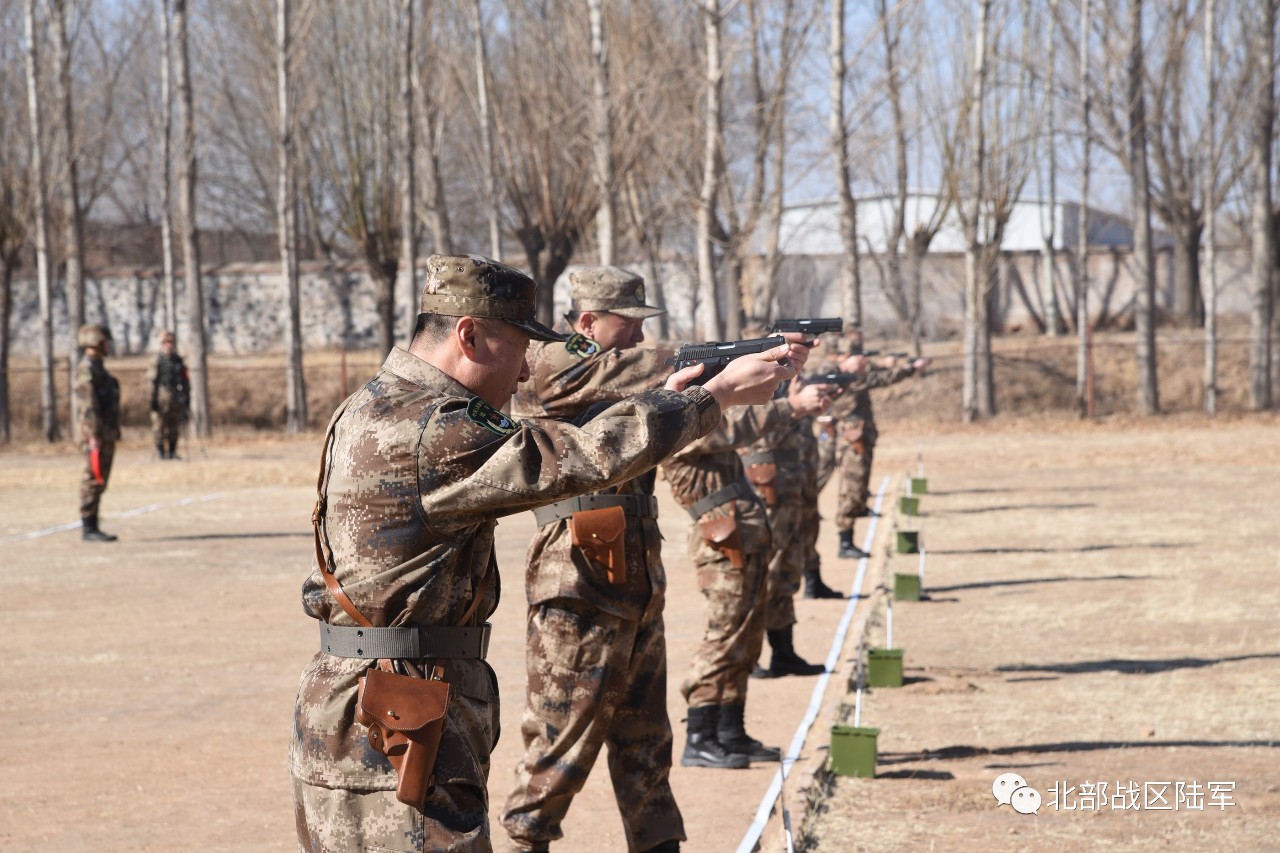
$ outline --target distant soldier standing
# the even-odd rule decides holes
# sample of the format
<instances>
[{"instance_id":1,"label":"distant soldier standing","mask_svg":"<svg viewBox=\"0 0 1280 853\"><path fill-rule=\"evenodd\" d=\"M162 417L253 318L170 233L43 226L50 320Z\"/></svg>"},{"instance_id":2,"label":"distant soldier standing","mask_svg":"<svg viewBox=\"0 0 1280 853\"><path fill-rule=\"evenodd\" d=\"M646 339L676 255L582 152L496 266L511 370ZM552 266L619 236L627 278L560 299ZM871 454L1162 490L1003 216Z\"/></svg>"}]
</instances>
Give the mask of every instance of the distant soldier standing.
<instances>
[{"instance_id":1,"label":"distant soldier standing","mask_svg":"<svg viewBox=\"0 0 1280 853\"><path fill-rule=\"evenodd\" d=\"M189 416L189 376L182 358L175 351L176 338L173 332L166 330L160 335L161 352L149 367L148 378L150 389L150 415L157 454L160 459L176 459L176 448L182 426Z\"/></svg>"},{"instance_id":2,"label":"distant soldier standing","mask_svg":"<svg viewBox=\"0 0 1280 853\"><path fill-rule=\"evenodd\" d=\"M854 543L854 526L856 519L869 514L870 478L878 432L874 419L869 389L887 387L918 373L923 374L930 360L921 358L905 364L888 355L878 365L868 368L865 383L842 397L833 410L839 422L839 442L837 456L839 483L838 503L835 521L839 538L838 557L855 559L869 556ZM862 331L852 330L846 333L851 359L863 353Z\"/></svg>"},{"instance_id":3,"label":"distant soldier standing","mask_svg":"<svg viewBox=\"0 0 1280 853\"><path fill-rule=\"evenodd\" d=\"M561 823L606 743L609 770L630 851L677 851L685 837L682 818L669 783L673 738L667 707L667 661L663 613L666 585L654 492L655 473L651 471L615 488L562 501L534 512L539 527L527 555L527 696L521 729L525 751L502 816L503 825L518 848L541 852L562 835ZM644 319L664 312L645 303L644 278L625 270L608 266L580 268L571 274L570 338L565 342L534 343L529 354L531 379L516 395L512 416L575 419L593 405L609 404L661 386L672 369L667 363L674 350L642 348Z\"/></svg>"},{"instance_id":4,"label":"distant soldier standing","mask_svg":"<svg viewBox=\"0 0 1280 853\"><path fill-rule=\"evenodd\" d=\"M117 537L99 530L99 509L100 499L107 486L113 461L115 445L120 436L120 398L118 381L106 370L102 360L110 353L112 337L106 327L96 324L86 324L79 329L77 341L81 351L74 391L80 418L80 437L86 457L86 467L80 490L80 512L82 523L82 540L104 542L116 541Z\"/></svg>"}]
</instances>

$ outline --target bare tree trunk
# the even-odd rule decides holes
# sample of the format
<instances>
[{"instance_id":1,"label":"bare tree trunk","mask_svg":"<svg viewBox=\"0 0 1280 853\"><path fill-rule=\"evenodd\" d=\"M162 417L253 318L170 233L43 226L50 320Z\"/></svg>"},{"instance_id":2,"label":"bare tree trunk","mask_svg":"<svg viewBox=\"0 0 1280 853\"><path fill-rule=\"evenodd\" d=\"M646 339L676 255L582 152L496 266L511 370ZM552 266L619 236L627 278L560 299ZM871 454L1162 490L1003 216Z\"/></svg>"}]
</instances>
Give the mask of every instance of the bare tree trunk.
<instances>
[{"instance_id":1,"label":"bare tree trunk","mask_svg":"<svg viewBox=\"0 0 1280 853\"><path fill-rule=\"evenodd\" d=\"M10 322L12 310L12 278L16 257L6 255L0 258L0 443L8 444L11 439L10 393L9 380Z\"/></svg>"},{"instance_id":2,"label":"bare tree trunk","mask_svg":"<svg viewBox=\"0 0 1280 853\"><path fill-rule=\"evenodd\" d=\"M478 108L481 139L483 179L484 194L487 204L490 250L491 258L501 260L500 213L499 200L497 195L492 128L492 119L490 113L488 67L486 44L484 36L485 25L482 15L481 0L474 0L473 6Z\"/></svg>"},{"instance_id":3,"label":"bare tree trunk","mask_svg":"<svg viewBox=\"0 0 1280 853\"><path fill-rule=\"evenodd\" d=\"M48 205L46 194L46 181L43 153L44 146L42 130L43 110L40 97L38 34L36 28L36 0L25 0L26 64L31 145L30 158L35 204L35 223L37 278L40 318L41 414L43 434L47 442L55 442L59 438L54 379L51 270L49 260Z\"/></svg>"},{"instance_id":4,"label":"bare tree trunk","mask_svg":"<svg viewBox=\"0 0 1280 853\"><path fill-rule=\"evenodd\" d=\"M894 32L887 0L877 0L876 12L882 39L887 93L892 117L895 175L894 191L895 198L885 250L886 254L887 277L891 290L890 303L912 339L913 350L918 353L920 345L920 307L904 284L902 257L906 240L906 212L909 178L907 133L902 103L901 80L897 57L898 36ZM900 13L900 8L895 7L894 15Z\"/></svg>"},{"instance_id":5,"label":"bare tree trunk","mask_svg":"<svg viewBox=\"0 0 1280 853\"><path fill-rule=\"evenodd\" d=\"M984 414L986 395L980 385L980 351L982 347L983 325L986 321L986 305L987 285L982 258L981 219L985 188L985 94L988 63L987 38L991 0L981 0L978 7L978 19L975 32L974 74L970 104L970 154L972 158L970 184L970 213L965 217L966 242L965 265L965 314L963 328L964 366L962 410L965 422L975 421Z\"/></svg>"},{"instance_id":6,"label":"bare tree trunk","mask_svg":"<svg viewBox=\"0 0 1280 853\"><path fill-rule=\"evenodd\" d=\"M616 196L612 151L613 139L610 94L609 65L604 16L603 0L587 0L590 25L593 78L592 122L594 162L599 199L596 215L597 235L600 263L604 265L614 265L615 248L614 243L615 234Z\"/></svg>"},{"instance_id":7,"label":"bare tree trunk","mask_svg":"<svg viewBox=\"0 0 1280 853\"><path fill-rule=\"evenodd\" d=\"M83 270L83 217L79 197L79 160L78 141L75 133L70 48L65 21L65 0L51 0L51 20L59 83L60 115L64 145L64 182L63 191L65 270L64 278L69 330L76 330L84 323L85 305ZM73 388L77 366L78 349L75 334L68 334L68 388ZM74 394L69 392L69 424L77 424L79 415Z\"/></svg>"},{"instance_id":8,"label":"bare tree trunk","mask_svg":"<svg viewBox=\"0 0 1280 853\"><path fill-rule=\"evenodd\" d=\"M440 162L443 139L443 125L441 109L433 91L434 78L429 76L426 82L422 80L423 68L418 69L419 78L417 89L421 107L422 125L427 136L427 144L423 146L423 193L429 202L425 214L427 227L431 232L435 251L444 254L454 254L448 205L441 176ZM430 15L423 17L428 30L422 41L431 45Z\"/></svg>"},{"instance_id":9,"label":"bare tree trunk","mask_svg":"<svg viewBox=\"0 0 1280 853\"><path fill-rule=\"evenodd\" d=\"M1091 31L1091 0L1081 0L1081 13L1079 47L1079 65L1080 81L1079 98L1082 120L1081 192L1078 209L1076 250L1076 326L1078 335L1076 393L1079 414L1083 418L1089 411L1088 387L1089 327L1088 290L1089 286L1088 263L1088 206L1091 171L1090 150L1092 139L1091 116L1091 90L1089 81L1090 61L1089 43Z\"/></svg>"},{"instance_id":10,"label":"bare tree trunk","mask_svg":"<svg viewBox=\"0 0 1280 853\"><path fill-rule=\"evenodd\" d=\"M1057 179L1055 108L1056 58L1056 48L1058 40L1051 31L1048 38L1048 57L1044 79L1044 87L1046 144L1047 198L1048 215L1046 220L1042 219L1042 292L1044 296L1045 324L1047 337L1057 337L1060 330L1060 310L1055 282L1056 261L1055 256L1055 240L1057 205ZM1050 0L1049 26L1053 27L1057 17L1058 0Z\"/></svg>"},{"instance_id":11,"label":"bare tree trunk","mask_svg":"<svg viewBox=\"0 0 1280 853\"><path fill-rule=\"evenodd\" d=\"M1129 107L1129 152L1132 174L1132 203L1134 219L1134 260L1136 284L1135 305L1135 323L1137 339L1138 383L1138 404L1141 414L1151 415L1159 412L1157 361L1155 338L1155 274L1151 238L1151 217L1150 180L1147 166L1145 102L1143 76L1145 71L1142 38L1143 0L1129 0L1129 43L1127 76Z\"/></svg>"},{"instance_id":12,"label":"bare tree trunk","mask_svg":"<svg viewBox=\"0 0 1280 853\"><path fill-rule=\"evenodd\" d=\"M1257 78L1260 82L1254 108L1251 145L1253 166L1252 231L1252 294L1250 318L1250 407L1254 410L1268 410L1273 404L1271 384L1271 327L1274 304L1272 281L1273 234L1271 204L1271 176L1275 105L1274 82L1275 73L1274 52L1275 44L1276 0L1261 0L1262 14L1255 28L1253 57Z\"/></svg>"},{"instance_id":13,"label":"bare tree trunk","mask_svg":"<svg viewBox=\"0 0 1280 853\"><path fill-rule=\"evenodd\" d=\"M1217 92L1217 81L1215 63L1216 43L1215 0L1206 0L1205 14L1205 65L1207 85L1206 112L1206 126L1208 139L1208 162L1204 170L1205 272L1201 277L1202 299L1205 305L1204 328L1204 379L1203 408L1207 415L1215 415L1217 410L1217 338L1216 323L1217 301L1216 258L1216 204L1215 195L1218 166L1218 148L1215 111Z\"/></svg>"},{"instance_id":14,"label":"bare tree trunk","mask_svg":"<svg viewBox=\"0 0 1280 853\"><path fill-rule=\"evenodd\" d=\"M715 250L713 239L716 197L721 181L719 149L722 129L721 96L723 74L720 53L721 13L719 0L702 0L702 13L704 18L706 75L705 81L703 176L697 210L697 262L700 298L697 313L702 316L701 336L707 340L719 340L724 333L719 310Z\"/></svg>"},{"instance_id":15,"label":"bare tree trunk","mask_svg":"<svg viewBox=\"0 0 1280 853\"><path fill-rule=\"evenodd\" d=\"M836 191L839 208L839 228L841 240L840 279L842 313L852 327L862 326L861 288L857 236L857 211L849 174L848 133L845 112L845 86L847 71L845 56L845 0L832 0L829 55L830 73L830 110L828 120L831 150L835 172Z\"/></svg>"},{"instance_id":16,"label":"bare tree trunk","mask_svg":"<svg viewBox=\"0 0 1280 853\"><path fill-rule=\"evenodd\" d=\"M189 336L187 362L191 367L191 416L196 436L206 437L212 433L209 412L207 353L204 323L204 311L196 207L197 161L193 103L188 46L187 0L173 0L173 21L176 46L176 67L179 121L182 137L180 184L180 195Z\"/></svg>"},{"instance_id":17,"label":"bare tree trunk","mask_svg":"<svg viewBox=\"0 0 1280 853\"><path fill-rule=\"evenodd\" d=\"M171 69L172 44L170 0L160 0L161 12L163 49L161 54L162 178L162 208L160 217L162 249L163 286L165 303L165 326L177 334L175 263L172 226L172 114Z\"/></svg>"},{"instance_id":18,"label":"bare tree trunk","mask_svg":"<svg viewBox=\"0 0 1280 853\"><path fill-rule=\"evenodd\" d=\"M414 31L415 0L400 0L400 16L402 31L400 81L399 151L396 158L400 167L401 223L401 259L399 276L404 283L400 288L408 306L408 326L405 339L407 345L411 341L416 322L418 298L416 280L417 236L415 168L415 138L414 92L416 87L416 55Z\"/></svg>"},{"instance_id":19,"label":"bare tree trunk","mask_svg":"<svg viewBox=\"0 0 1280 853\"><path fill-rule=\"evenodd\" d=\"M772 171L776 182L774 191L770 197L769 219L765 236L765 248L761 272L762 284L758 291L753 313L758 325L766 323L773 316L776 291L776 281L783 257L780 251L781 221L784 211L784 196L786 156L786 109L779 110L772 156Z\"/></svg>"},{"instance_id":20,"label":"bare tree trunk","mask_svg":"<svg viewBox=\"0 0 1280 853\"><path fill-rule=\"evenodd\" d=\"M283 281L285 285L288 313L285 325L286 371L286 430L291 434L304 431L308 420L301 327L301 305L297 250L298 235L296 209L294 133L292 107L291 67L293 48L291 25L291 0L277 0L277 51L279 126L279 162L277 214Z\"/></svg>"}]
</instances>

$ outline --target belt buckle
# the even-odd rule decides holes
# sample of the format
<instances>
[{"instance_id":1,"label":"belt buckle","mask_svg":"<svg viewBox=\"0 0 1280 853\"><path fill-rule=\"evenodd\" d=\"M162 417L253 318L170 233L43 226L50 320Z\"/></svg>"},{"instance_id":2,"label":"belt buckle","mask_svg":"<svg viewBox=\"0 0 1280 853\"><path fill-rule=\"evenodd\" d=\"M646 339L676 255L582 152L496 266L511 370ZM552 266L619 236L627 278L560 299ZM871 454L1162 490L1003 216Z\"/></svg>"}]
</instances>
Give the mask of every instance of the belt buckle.
<instances>
[{"instance_id":1,"label":"belt buckle","mask_svg":"<svg viewBox=\"0 0 1280 853\"><path fill-rule=\"evenodd\" d=\"M491 637L492 624L489 622L485 622L482 627L481 632L479 653L478 658L482 660L486 659Z\"/></svg>"}]
</instances>

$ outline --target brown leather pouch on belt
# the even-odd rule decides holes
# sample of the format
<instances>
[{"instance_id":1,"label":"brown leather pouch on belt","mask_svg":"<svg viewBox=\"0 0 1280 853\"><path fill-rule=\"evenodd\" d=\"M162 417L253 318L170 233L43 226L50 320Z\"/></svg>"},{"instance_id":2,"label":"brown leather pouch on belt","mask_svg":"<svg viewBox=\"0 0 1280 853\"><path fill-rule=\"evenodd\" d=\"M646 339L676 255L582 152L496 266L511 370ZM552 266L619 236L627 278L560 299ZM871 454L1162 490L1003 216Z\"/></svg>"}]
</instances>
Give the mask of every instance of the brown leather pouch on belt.
<instances>
[{"instance_id":1,"label":"brown leather pouch on belt","mask_svg":"<svg viewBox=\"0 0 1280 853\"><path fill-rule=\"evenodd\" d=\"M698 523L702 540L727 557L735 569L745 568L745 559L735 515L725 517L703 520Z\"/></svg>"},{"instance_id":2,"label":"brown leather pouch on belt","mask_svg":"<svg viewBox=\"0 0 1280 853\"><path fill-rule=\"evenodd\" d=\"M746 476L768 507L776 507L778 501L775 483L777 472L777 463L760 463L745 466Z\"/></svg>"},{"instance_id":3,"label":"brown leather pouch on belt","mask_svg":"<svg viewBox=\"0 0 1280 853\"><path fill-rule=\"evenodd\" d=\"M626 581L625 543L626 517L623 507L615 506L601 509L579 511L570 515L569 524L573 543L589 558L605 566L611 584L620 584Z\"/></svg>"},{"instance_id":4,"label":"brown leather pouch on belt","mask_svg":"<svg viewBox=\"0 0 1280 853\"><path fill-rule=\"evenodd\" d=\"M376 667L369 670L360 680L356 709L356 720L367 728L370 745L388 758L396 771L398 779L396 794L398 801L421 810L434 784L434 766L445 723L450 684L437 678L426 679L390 672Z\"/></svg>"}]
</instances>

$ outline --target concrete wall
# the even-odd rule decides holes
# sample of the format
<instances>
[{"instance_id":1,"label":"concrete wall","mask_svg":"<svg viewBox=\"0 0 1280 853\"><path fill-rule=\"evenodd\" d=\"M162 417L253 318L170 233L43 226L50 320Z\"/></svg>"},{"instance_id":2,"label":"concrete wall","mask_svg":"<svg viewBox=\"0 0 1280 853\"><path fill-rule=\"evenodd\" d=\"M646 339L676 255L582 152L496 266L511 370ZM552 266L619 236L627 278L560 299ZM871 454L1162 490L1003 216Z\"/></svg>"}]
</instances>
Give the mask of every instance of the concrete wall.
<instances>
[{"instance_id":1,"label":"concrete wall","mask_svg":"<svg viewBox=\"0 0 1280 853\"><path fill-rule=\"evenodd\" d=\"M277 263L227 265L208 272L205 278L206 316L211 354L242 354L282 349L286 301ZM377 340L373 285L361 264L309 264L302 265L303 331L306 348L370 348ZM115 335L117 352L124 354L157 350L156 336L164 321L164 298L155 268L110 270L87 278L86 315L89 322L107 322ZM784 263L777 289L778 316L841 316L837 260L834 256L789 256ZM960 328L963 316L964 262L961 254L937 253L927 257L924 269L924 324L927 338L946 337ZM1006 254L996 298L995 321L1004 329L1031 328L1026 302L1043 315L1043 301L1039 298L1040 255L1032 251ZM1133 290L1130 252L1119 248L1095 250L1090 256L1090 316L1122 320L1131 309ZM660 285L670 313L671 337L684 340L696 335L696 278L687 266L672 264L663 268ZM1217 253L1220 315L1248 313L1249 250L1223 247ZM901 329L884 292L883 258L862 258L864 326L871 334L901 335ZM39 318L35 281L14 280L11 353L16 357L35 357L38 352ZM1173 305L1172 257L1167 250L1157 254L1157 302L1168 311ZM55 294L55 352L65 351L67 339L65 295L59 282ZM1070 289L1073 261L1060 254L1057 265L1061 289ZM182 280L178 280L179 349L189 333L182 320L186 312ZM400 292L398 329L408 331L410 299ZM568 283L563 278L556 286L557 311L568 307Z\"/></svg>"}]
</instances>

